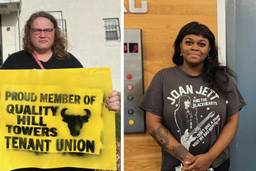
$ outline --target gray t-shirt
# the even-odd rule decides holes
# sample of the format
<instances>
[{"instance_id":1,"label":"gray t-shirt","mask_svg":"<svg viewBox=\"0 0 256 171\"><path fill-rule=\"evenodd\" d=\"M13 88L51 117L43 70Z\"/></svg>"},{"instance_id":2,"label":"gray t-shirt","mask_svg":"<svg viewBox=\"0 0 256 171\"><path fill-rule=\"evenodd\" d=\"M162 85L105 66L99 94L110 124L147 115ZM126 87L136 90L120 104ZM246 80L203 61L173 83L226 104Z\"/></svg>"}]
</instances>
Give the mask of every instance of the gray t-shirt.
<instances>
[{"instance_id":1,"label":"gray t-shirt","mask_svg":"<svg viewBox=\"0 0 256 171\"><path fill-rule=\"evenodd\" d=\"M245 103L236 86L231 78L228 81L227 88L229 93L225 96L209 87L207 83L203 80L202 76L190 76L177 67L164 69L158 72L153 79L144 97L140 107L147 111L162 117L163 124L178 141L194 155L207 152L215 142L227 120L228 117L240 111L245 104ZM162 170L174 170L175 165L179 165L179 161L174 158L162 149L162 155L163 159L162 164ZM228 158L228 154L226 150L213 164L216 166L220 165L223 161Z\"/></svg>"}]
</instances>

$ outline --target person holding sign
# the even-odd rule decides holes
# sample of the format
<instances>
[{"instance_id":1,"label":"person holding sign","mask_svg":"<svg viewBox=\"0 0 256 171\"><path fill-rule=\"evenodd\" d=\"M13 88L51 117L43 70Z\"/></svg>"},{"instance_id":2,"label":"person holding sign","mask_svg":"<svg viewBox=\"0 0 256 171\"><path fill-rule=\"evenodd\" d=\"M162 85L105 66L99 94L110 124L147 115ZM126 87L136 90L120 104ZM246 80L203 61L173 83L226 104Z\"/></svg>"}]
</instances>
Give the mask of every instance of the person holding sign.
<instances>
[{"instance_id":1,"label":"person holding sign","mask_svg":"<svg viewBox=\"0 0 256 171\"><path fill-rule=\"evenodd\" d=\"M147 111L146 118L148 132L149 132L162 148L163 159L161 171L172 171L176 170L193 171L203 170L226 171L229 169L229 159L228 148L236 132L238 125L240 111L245 104L244 100L232 79L230 70L225 66L220 65L218 59L218 53L214 35L207 26L196 22L190 22L181 28L175 41L174 46L174 53L172 59L176 66L164 69L158 72L153 79L147 91L141 104L142 108Z\"/></svg>"},{"instance_id":2,"label":"person holding sign","mask_svg":"<svg viewBox=\"0 0 256 171\"><path fill-rule=\"evenodd\" d=\"M10 55L6 60L2 66L2 69L43 69L78 68L83 68L82 64L70 53L67 50L66 41L62 35L60 28L58 27L57 20L50 14L43 11L33 13L27 22L26 21L23 42L23 48L25 49ZM106 100L106 106L111 110L116 111L120 111L120 105L121 107L120 98L120 92L117 91L113 91Z\"/></svg>"},{"instance_id":3,"label":"person holding sign","mask_svg":"<svg viewBox=\"0 0 256 171\"><path fill-rule=\"evenodd\" d=\"M70 53L67 50L66 41L62 35L59 27L58 26L57 21L53 16L48 13L44 11L40 11L31 15L25 25L23 41L23 46L24 50L11 54L3 64L2 69L52 69L75 68L83 68L82 64ZM114 91L106 98L105 105L108 109L116 112L120 111L121 102L120 101L120 92ZM75 168L56 168L47 170L59 170L63 171L82 170L87 170L89 169ZM43 170L38 168L25 168L23 169L17 169L20 170Z\"/></svg>"}]
</instances>

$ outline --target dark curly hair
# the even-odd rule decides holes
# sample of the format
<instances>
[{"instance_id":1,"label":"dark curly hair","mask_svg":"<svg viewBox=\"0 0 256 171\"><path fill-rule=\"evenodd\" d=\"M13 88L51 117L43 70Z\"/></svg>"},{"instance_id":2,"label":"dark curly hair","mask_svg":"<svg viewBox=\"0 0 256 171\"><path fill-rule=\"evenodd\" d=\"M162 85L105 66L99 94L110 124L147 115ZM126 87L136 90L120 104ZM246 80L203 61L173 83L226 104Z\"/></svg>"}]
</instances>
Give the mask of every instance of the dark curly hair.
<instances>
[{"instance_id":1,"label":"dark curly hair","mask_svg":"<svg viewBox=\"0 0 256 171\"><path fill-rule=\"evenodd\" d=\"M235 73L232 71L226 66L221 66L218 59L218 50L215 41L215 36L207 26L198 22L193 21L183 26L179 32L177 37L174 43L174 52L172 60L175 64L179 66L183 64L183 57L180 55L181 53L180 45L182 41L185 36L191 34L195 35L199 35L203 37L208 39L210 46L210 50L208 56L204 61L204 64L203 77L210 86L211 87L216 90L219 91L224 94L228 93L227 86L227 84L229 80L228 74L235 77Z\"/></svg>"},{"instance_id":2,"label":"dark curly hair","mask_svg":"<svg viewBox=\"0 0 256 171\"><path fill-rule=\"evenodd\" d=\"M39 11L32 14L25 24L23 42L23 48L26 52L31 53L33 52L34 48L31 42L30 36L30 32L31 26L34 20L39 17L43 17L48 19L53 23L55 32L54 36L54 41L53 45L52 50L54 54L57 58L62 59L66 57L68 57L67 46L67 42L63 35L62 34L60 29L58 26L57 21L52 15L47 12L43 11Z\"/></svg>"}]
</instances>

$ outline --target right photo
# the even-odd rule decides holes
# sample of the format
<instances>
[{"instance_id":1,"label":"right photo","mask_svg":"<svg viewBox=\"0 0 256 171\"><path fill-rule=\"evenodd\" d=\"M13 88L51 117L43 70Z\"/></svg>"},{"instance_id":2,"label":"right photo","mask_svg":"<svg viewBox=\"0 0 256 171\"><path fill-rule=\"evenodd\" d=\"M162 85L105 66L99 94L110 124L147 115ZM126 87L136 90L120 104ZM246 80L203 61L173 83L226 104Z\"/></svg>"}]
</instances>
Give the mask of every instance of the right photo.
<instances>
[{"instance_id":1,"label":"right photo","mask_svg":"<svg viewBox=\"0 0 256 171\"><path fill-rule=\"evenodd\" d=\"M256 28L255 15L253 3L245 3L232 0L225 1L215 0L206 1L202 0L191 1L187 0L180 1L172 0L153 1L149 0L124 0L124 100L124 171L140 170L147 171L226 171L256 170L256 165L250 159L254 153L253 145L256 141L256 137L250 136L256 130L253 113L256 105L249 104L254 100L253 88L256 83L256 79L248 77L248 73L256 72L253 65L256 61L253 57L255 53L255 48L249 46L256 40L249 29Z\"/></svg>"}]
</instances>

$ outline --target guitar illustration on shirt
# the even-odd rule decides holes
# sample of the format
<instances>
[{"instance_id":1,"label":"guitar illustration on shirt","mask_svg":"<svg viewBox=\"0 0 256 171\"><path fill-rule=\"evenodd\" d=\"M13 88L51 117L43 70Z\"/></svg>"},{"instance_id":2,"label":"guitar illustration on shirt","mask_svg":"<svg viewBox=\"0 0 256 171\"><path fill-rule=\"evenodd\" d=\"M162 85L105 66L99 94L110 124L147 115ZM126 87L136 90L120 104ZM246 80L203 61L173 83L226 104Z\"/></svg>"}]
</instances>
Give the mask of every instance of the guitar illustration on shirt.
<instances>
[{"instance_id":1,"label":"guitar illustration on shirt","mask_svg":"<svg viewBox=\"0 0 256 171\"><path fill-rule=\"evenodd\" d=\"M201 130L202 125L203 125L211 118L215 115L215 112L213 111L211 112L207 115L207 116L190 132L189 131L187 128L182 136L181 135L180 141L183 146L184 146L188 151L191 144L196 138L197 137L193 135L197 133Z\"/></svg>"}]
</instances>

